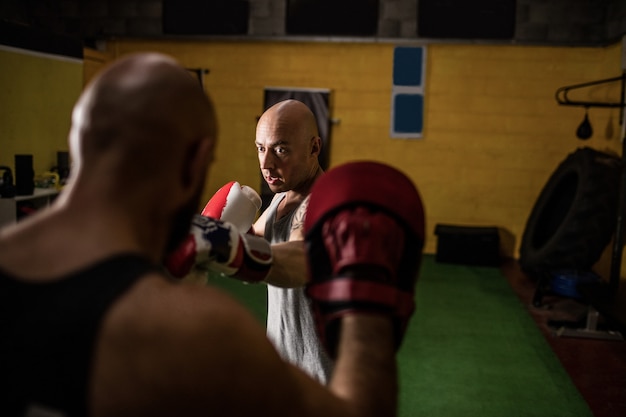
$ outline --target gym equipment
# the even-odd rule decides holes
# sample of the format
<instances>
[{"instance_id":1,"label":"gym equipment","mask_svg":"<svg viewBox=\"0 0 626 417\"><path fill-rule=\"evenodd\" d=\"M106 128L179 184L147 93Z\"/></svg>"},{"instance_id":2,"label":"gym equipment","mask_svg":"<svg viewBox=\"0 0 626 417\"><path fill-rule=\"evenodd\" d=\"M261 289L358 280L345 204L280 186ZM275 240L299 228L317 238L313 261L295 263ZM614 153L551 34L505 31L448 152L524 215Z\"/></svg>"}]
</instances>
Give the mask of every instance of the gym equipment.
<instances>
[{"instance_id":1,"label":"gym equipment","mask_svg":"<svg viewBox=\"0 0 626 417\"><path fill-rule=\"evenodd\" d=\"M316 181L312 188L304 225L309 281L306 287L306 293L310 300L318 334L329 355L335 357L342 317L348 314L362 313L387 315L393 319L396 349L400 345L414 308L414 290L420 265L424 238L424 214L422 202L417 190L409 178L394 168L377 162L352 162L333 168Z\"/></svg>"},{"instance_id":2,"label":"gym equipment","mask_svg":"<svg viewBox=\"0 0 626 417\"><path fill-rule=\"evenodd\" d=\"M586 140L590 138L593 134L593 129L589 120L588 115L588 108L586 108L585 115L583 121L579 126L576 132L576 136L580 139L582 140Z\"/></svg>"},{"instance_id":3,"label":"gym equipment","mask_svg":"<svg viewBox=\"0 0 626 417\"><path fill-rule=\"evenodd\" d=\"M0 184L0 198L11 198L15 196L15 188L13 182L13 177L12 172L10 168L6 166L0 166L0 171L2 171L2 184Z\"/></svg>"},{"instance_id":4,"label":"gym equipment","mask_svg":"<svg viewBox=\"0 0 626 417\"><path fill-rule=\"evenodd\" d=\"M499 231L497 227L462 226L442 224L437 224L435 228L435 235L437 235L437 240L436 261L439 262L470 265L481 266L499 266L501 262L500 249L500 242Z\"/></svg>"},{"instance_id":5,"label":"gym equipment","mask_svg":"<svg viewBox=\"0 0 626 417\"><path fill-rule=\"evenodd\" d=\"M538 222L542 221L547 230L543 234L532 231L541 227L527 227L532 238L525 236L520 253L520 263L522 263L522 252L528 255L522 266L529 270L528 259L538 261L540 257L534 256L542 253L535 247L528 248L528 244L552 248L552 262L545 262L549 257L544 253L544 265L536 265L530 270L540 277L540 284L546 281L546 276L560 267L574 266L576 272L589 272L612 236L613 242L610 274L608 283L601 280L594 282L579 282L576 277L567 277L571 281L565 285L565 293L581 295L588 307L586 328L573 329L561 328L556 334L560 336L569 336L621 340L623 336L618 332L598 330L596 326L600 312L619 327L626 329L626 309L623 305L626 292L620 290L620 279L625 226L624 217L626 206L626 139L626 128L624 124L624 110L626 106L626 69L621 76L558 88L555 95L557 102L561 105L592 107L616 107L621 109L619 122L622 127L622 156L600 157L607 169L590 169L589 165L600 167L604 165L589 163L584 157L578 164L579 170L574 169L569 173L564 168L562 176L552 175L559 180L549 181L540 197L545 195L544 204L554 210L535 210L546 214L534 218ZM573 101L566 96L572 90L617 81L621 82L621 93L619 102ZM592 130L586 111L585 118L577 131L577 137L584 140L591 136ZM605 210L589 210L594 205L585 199L601 196L607 197L601 200L612 208ZM575 231L575 221L579 221L577 234L572 246L567 247L565 230ZM589 188L594 185L608 188L604 193L594 195ZM603 172L608 175L598 181L602 174L593 176L593 181L588 181L589 176ZM572 208L565 212L559 212L558 205ZM587 154L598 155L598 151L586 150ZM561 244L561 254L557 255L557 243ZM577 153L583 154L580 149L567 159L573 159ZM558 187L548 192L550 183ZM564 291L557 281L556 291ZM588 249L582 250L586 237ZM575 293L567 290L575 285ZM536 293L534 305L540 297ZM582 255L579 260L573 258L577 255ZM558 199L558 190L563 191ZM609 184L602 184L603 179ZM612 224L612 231L607 227Z\"/></svg>"},{"instance_id":6,"label":"gym equipment","mask_svg":"<svg viewBox=\"0 0 626 417\"><path fill-rule=\"evenodd\" d=\"M201 213L204 216L228 222L234 224L237 229L243 232L248 231L252 226L256 218L258 212L261 206L261 197L250 186L242 185L235 181L231 181L220 188L207 203Z\"/></svg>"},{"instance_id":7,"label":"gym equipment","mask_svg":"<svg viewBox=\"0 0 626 417\"><path fill-rule=\"evenodd\" d=\"M622 164L617 156L586 147L578 149L569 155L560 164L544 186L527 221L520 248L520 264L523 270L531 274L543 271L568 269L582 271L588 271L599 258L611 240L616 224L620 175Z\"/></svg>"},{"instance_id":8,"label":"gym equipment","mask_svg":"<svg viewBox=\"0 0 626 417\"><path fill-rule=\"evenodd\" d=\"M15 164L15 180L16 196L33 195L34 191L34 178L33 159L33 155L29 154L19 154L14 156Z\"/></svg>"},{"instance_id":9,"label":"gym equipment","mask_svg":"<svg viewBox=\"0 0 626 417\"><path fill-rule=\"evenodd\" d=\"M183 278L194 268L204 271L212 271L239 279L245 282L260 282L268 275L273 260L270 243L262 237L240 231L231 223L226 222L199 215L194 215L189 234L179 247L167 256L165 263L166 267L174 277Z\"/></svg>"}]
</instances>

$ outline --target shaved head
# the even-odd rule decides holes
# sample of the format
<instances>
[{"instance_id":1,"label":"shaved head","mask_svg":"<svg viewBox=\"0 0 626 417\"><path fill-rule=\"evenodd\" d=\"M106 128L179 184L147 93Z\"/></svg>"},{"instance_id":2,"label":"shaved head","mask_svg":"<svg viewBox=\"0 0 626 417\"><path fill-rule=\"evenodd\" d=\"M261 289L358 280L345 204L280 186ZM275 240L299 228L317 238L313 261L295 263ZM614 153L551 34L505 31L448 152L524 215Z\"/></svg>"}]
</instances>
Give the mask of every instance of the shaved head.
<instances>
[{"instance_id":1,"label":"shaved head","mask_svg":"<svg viewBox=\"0 0 626 417\"><path fill-rule=\"evenodd\" d=\"M307 193L313 181L321 172L318 159L321 148L321 139L319 135L315 117L311 110L302 102L295 100L286 100L278 103L266 110L257 123L256 136L256 146L262 175L272 192L290 192L303 195Z\"/></svg>"},{"instance_id":2,"label":"shaved head","mask_svg":"<svg viewBox=\"0 0 626 417\"><path fill-rule=\"evenodd\" d=\"M319 136L318 129L315 117L311 110L303 103L297 100L289 99L278 103L270 107L261 117L257 125L257 135L267 132L281 133L303 143L313 137Z\"/></svg>"},{"instance_id":3,"label":"shaved head","mask_svg":"<svg viewBox=\"0 0 626 417\"><path fill-rule=\"evenodd\" d=\"M134 162L129 166L137 168L148 167L157 159L169 155L176 158L178 150L183 148L177 142L188 143L201 137L216 138L216 123L212 105L196 79L170 57L154 53L130 55L117 61L105 70L88 86L75 107L72 117L72 129L70 135L70 143L74 164L91 166L107 152L114 151L119 157Z\"/></svg>"},{"instance_id":4,"label":"shaved head","mask_svg":"<svg viewBox=\"0 0 626 417\"><path fill-rule=\"evenodd\" d=\"M135 212L154 219L152 224L169 225L167 250L176 246L187 233L192 215L197 212L209 165L212 160L217 131L215 114L212 104L197 79L170 57L155 53L141 53L127 56L117 60L103 71L88 85L75 106L72 116L72 126L69 138L72 162L70 185L73 195L83 203L99 199L116 202L110 209L126 213Z\"/></svg>"}]
</instances>

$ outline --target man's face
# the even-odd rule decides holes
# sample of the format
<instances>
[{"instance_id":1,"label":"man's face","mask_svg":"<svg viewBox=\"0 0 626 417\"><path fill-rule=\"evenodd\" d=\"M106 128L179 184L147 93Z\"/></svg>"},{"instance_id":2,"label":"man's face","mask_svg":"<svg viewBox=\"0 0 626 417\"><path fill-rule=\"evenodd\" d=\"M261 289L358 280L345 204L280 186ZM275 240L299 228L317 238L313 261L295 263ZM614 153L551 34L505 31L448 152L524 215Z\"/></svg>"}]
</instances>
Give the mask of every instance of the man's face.
<instances>
[{"instance_id":1,"label":"man's face","mask_svg":"<svg viewBox=\"0 0 626 417\"><path fill-rule=\"evenodd\" d=\"M179 209L175 214L166 247L166 253L170 253L177 249L188 235L189 233L191 221L193 217L198 211L198 209L202 192L202 187L200 187L193 198L186 204Z\"/></svg>"},{"instance_id":2,"label":"man's face","mask_svg":"<svg viewBox=\"0 0 626 417\"><path fill-rule=\"evenodd\" d=\"M271 191L275 193L292 190L308 180L313 166L312 158L317 158L311 151L312 138L303 137L303 133L295 129L291 129L287 126L274 123L266 123L261 121L257 127L256 144L261 172Z\"/></svg>"},{"instance_id":3,"label":"man's face","mask_svg":"<svg viewBox=\"0 0 626 417\"><path fill-rule=\"evenodd\" d=\"M182 243L189 233L191 221L194 215L197 214L200 206L201 199L209 169L214 159L214 141L211 141L207 158L202 172L206 173L199 182L195 191L190 200L185 204L175 213L167 243L166 250L166 254L174 251Z\"/></svg>"}]
</instances>

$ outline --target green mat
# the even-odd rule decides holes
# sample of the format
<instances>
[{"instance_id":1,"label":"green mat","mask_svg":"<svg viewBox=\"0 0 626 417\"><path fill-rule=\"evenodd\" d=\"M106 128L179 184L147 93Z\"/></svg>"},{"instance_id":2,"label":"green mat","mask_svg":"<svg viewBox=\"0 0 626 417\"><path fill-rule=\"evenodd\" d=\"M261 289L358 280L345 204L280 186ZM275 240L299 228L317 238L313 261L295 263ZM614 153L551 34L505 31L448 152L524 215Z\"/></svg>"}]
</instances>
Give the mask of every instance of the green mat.
<instances>
[{"instance_id":1,"label":"green mat","mask_svg":"<svg viewBox=\"0 0 626 417\"><path fill-rule=\"evenodd\" d=\"M506 417L592 417L592 413L529 315L498 268L474 267L436 263L433 256L425 256L416 293L417 308L398 356L401 389L399 416L453 417L457 416ZM244 285L239 282L219 277L210 277L209 282L230 292L245 304L261 322L265 323L266 295L264 285Z\"/></svg>"}]
</instances>

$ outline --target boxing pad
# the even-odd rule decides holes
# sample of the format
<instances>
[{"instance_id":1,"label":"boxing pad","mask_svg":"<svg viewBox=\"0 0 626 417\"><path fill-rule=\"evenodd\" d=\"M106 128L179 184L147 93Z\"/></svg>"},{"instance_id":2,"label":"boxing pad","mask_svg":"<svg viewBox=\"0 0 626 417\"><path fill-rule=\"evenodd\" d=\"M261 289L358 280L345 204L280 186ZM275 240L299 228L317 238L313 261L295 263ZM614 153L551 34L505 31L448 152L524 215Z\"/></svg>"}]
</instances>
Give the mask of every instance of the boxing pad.
<instances>
[{"instance_id":1,"label":"boxing pad","mask_svg":"<svg viewBox=\"0 0 626 417\"><path fill-rule=\"evenodd\" d=\"M231 181L220 188L208 202L201 213L204 216L225 221L233 224L239 230L243 232L249 231L261 206L262 201L257 192L248 186L241 186L237 181Z\"/></svg>"},{"instance_id":2,"label":"boxing pad","mask_svg":"<svg viewBox=\"0 0 626 417\"><path fill-rule=\"evenodd\" d=\"M409 178L393 167L377 162L362 161L344 164L329 171L318 180L312 188L304 225L309 280L305 290L310 300L319 336L331 357L335 357L342 317L348 314L381 314L393 318L396 349L400 346L409 321L415 309L414 293L424 242L424 210L419 193Z\"/></svg>"}]
</instances>

